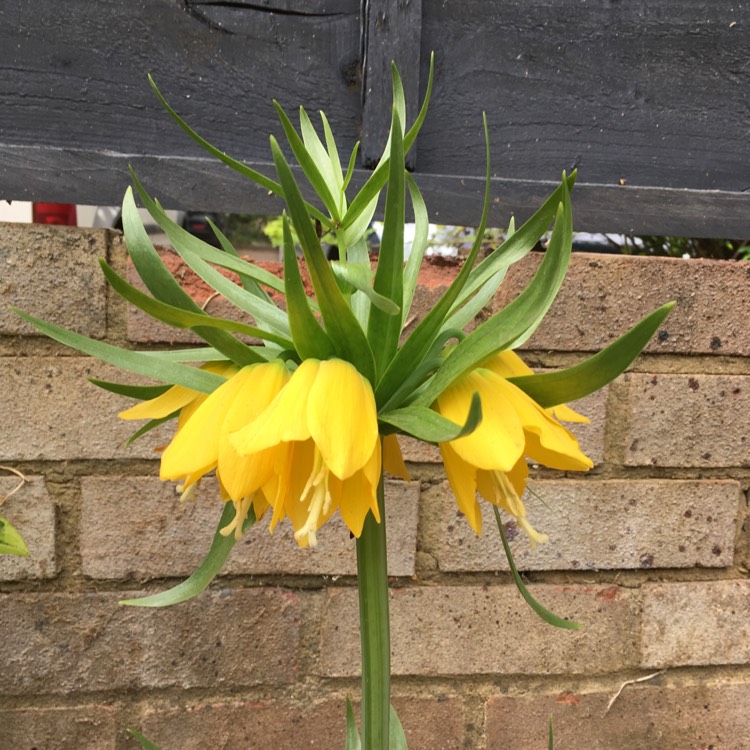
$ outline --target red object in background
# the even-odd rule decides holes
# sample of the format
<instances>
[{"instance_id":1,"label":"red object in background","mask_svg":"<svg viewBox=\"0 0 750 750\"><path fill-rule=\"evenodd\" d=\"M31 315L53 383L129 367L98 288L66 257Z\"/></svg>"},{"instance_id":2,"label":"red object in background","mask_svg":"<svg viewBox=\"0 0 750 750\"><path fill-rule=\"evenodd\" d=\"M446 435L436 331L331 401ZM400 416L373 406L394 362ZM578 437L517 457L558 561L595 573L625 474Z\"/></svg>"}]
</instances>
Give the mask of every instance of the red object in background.
<instances>
[{"instance_id":1,"label":"red object in background","mask_svg":"<svg viewBox=\"0 0 750 750\"><path fill-rule=\"evenodd\" d=\"M33 203L32 210L32 222L41 224L77 226L77 221L76 204L50 203Z\"/></svg>"}]
</instances>

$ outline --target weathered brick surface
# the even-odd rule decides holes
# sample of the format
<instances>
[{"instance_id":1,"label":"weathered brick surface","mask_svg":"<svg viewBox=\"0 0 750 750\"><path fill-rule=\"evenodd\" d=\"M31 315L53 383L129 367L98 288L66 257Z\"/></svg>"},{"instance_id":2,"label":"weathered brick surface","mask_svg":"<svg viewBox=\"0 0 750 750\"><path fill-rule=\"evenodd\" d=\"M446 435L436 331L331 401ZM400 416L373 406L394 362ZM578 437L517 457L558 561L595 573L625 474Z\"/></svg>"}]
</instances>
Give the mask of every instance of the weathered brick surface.
<instances>
[{"instance_id":1,"label":"weathered brick surface","mask_svg":"<svg viewBox=\"0 0 750 750\"><path fill-rule=\"evenodd\" d=\"M550 716L553 720L555 747L594 750L733 750L747 750L750 734L750 713L746 710L750 700L750 684L705 683L693 686L674 684L664 675L641 685L627 685L607 713L607 705L622 683L622 678L612 679L610 690L599 692L576 692L574 688L551 695L529 695L520 697L494 696L486 702L486 749L536 750L547 746L547 728Z\"/></svg>"},{"instance_id":2,"label":"weathered brick surface","mask_svg":"<svg viewBox=\"0 0 750 750\"><path fill-rule=\"evenodd\" d=\"M526 536L513 522L506 523L516 564L523 570L668 568L705 567L725 567L732 564L737 516L741 494L740 483L729 480L538 480L530 484L535 494L526 493L524 499L531 524L550 535L550 542L531 549ZM483 502L484 534L478 538L459 511L446 481L425 491L424 504L431 509L425 514L431 550L441 570L453 572L507 570L508 566L490 506Z\"/></svg>"},{"instance_id":3,"label":"weathered brick surface","mask_svg":"<svg viewBox=\"0 0 750 750\"><path fill-rule=\"evenodd\" d=\"M747 664L750 660L750 580L725 580L713 582L701 582L650 584L643 587L642 666L647 667L661 667L687 665Z\"/></svg>"},{"instance_id":4,"label":"weathered brick surface","mask_svg":"<svg viewBox=\"0 0 750 750\"><path fill-rule=\"evenodd\" d=\"M683 467L709 467L750 466L750 434L748 430L748 415L750 411L750 377L735 375L659 375L632 374L624 376L630 413L625 438L625 464L632 466L645 465Z\"/></svg>"},{"instance_id":5,"label":"weathered brick surface","mask_svg":"<svg viewBox=\"0 0 750 750\"><path fill-rule=\"evenodd\" d=\"M154 447L169 440L170 427L158 428L126 448L124 442L142 423L125 422L117 418L117 413L132 404L132 400L105 391L87 382L86 378L91 377L122 382L139 382L137 377L85 357L0 357L0 380L4 383L0 393L0 408L5 424L12 428L0 431L0 460L15 461L43 459L48 460L132 458L156 458Z\"/></svg>"},{"instance_id":6,"label":"weathered brick surface","mask_svg":"<svg viewBox=\"0 0 750 750\"><path fill-rule=\"evenodd\" d=\"M196 502L182 503L173 483L160 482L157 477L86 477L81 480L82 501L81 544L82 569L85 575L95 578L140 578L189 575L198 565L207 551L222 509L215 482L210 479L198 490ZM300 549L294 540L291 525L283 522L272 534L268 533L269 517L264 518L235 547L224 569L225 573L266 574L356 575L355 544L338 514L320 530L318 548ZM386 520L389 531L389 575L410 576L414 574L419 488L418 483L387 482Z\"/></svg>"},{"instance_id":7,"label":"weathered brick surface","mask_svg":"<svg viewBox=\"0 0 750 750\"><path fill-rule=\"evenodd\" d=\"M0 580L44 579L54 577L58 571L55 546L56 538L56 506L49 494L43 476L29 476L21 488L0 507L0 513L8 519L22 535L29 549L29 556L25 558L5 555L0 555ZM12 476L0 476L0 496L4 497L16 487L20 480Z\"/></svg>"},{"instance_id":8,"label":"weathered brick surface","mask_svg":"<svg viewBox=\"0 0 750 750\"><path fill-rule=\"evenodd\" d=\"M615 671L633 666L638 660L639 596L637 592L616 587L539 585L530 587L533 596L554 612L585 624L583 630L551 633L550 626L541 621L525 603L513 585L498 585L493 587L464 586L398 589L391 591L392 669L396 675L521 674L574 674ZM328 591L322 628L321 665L323 674L331 676L350 676L359 672L359 649L356 590Z\"/></svg>"},{"instance_id":9,"label":"weathered brick surface","mask_svg":"<svg viewBox=\"0 0 750 750\"><path fill-rule=\"evenodd\" d=\"M9 750L106 750L114 750L116 746L115 711L110 707L94 705L74 708L40 708L0 711L1 742L0 746Z\"/></svg>"},{"instance_id":10,"label":"weathered brick surface","mask_svg":"<svg viewBox=\"0 0 750 750\"><path fill-rule=\"evenodd\" d=\"M106 294L105 281L97 260L107 256L108 231L49 226L0 223L0 299L3 303L0 307L0 334L9 335L21 334L36 335L36 330L6 307L13 305L37 317L93 337L102 338L106 332Z\"/></svg>"},{"instance_id":11,"label":"weathered brick surface","mask_svg":"<svg viewBox=\"0 0 750 750\"><path fill-rule=\"evenodd\" d=\"M345 740L345 700L331 700L314 703L293 704L274 701L203 704L188 708L151 710L143 717L143 731L157 744L165 748L219 747L250 748L266 747L275 750L295 750L299 748L343 748ZM437 696L432 699L394 699L394 704L403 725L410 750L454 750L462 746L464 734L462 705L460 699Z\"/></svg>"},{"instance_id":12,"label":"weathered brick surface","mask_svg":"<svg viewBox=\"0 0 750 750\"><path fill-rule=\"evenodd\" d=\"M0 694L44 694L168 687L278 685L295 681L300 607L299 596L278 589L252 590L215 590L180 606L158 610L118 606L118 600L138 593L76 594L13 594L0 596L0 630L3 634L4 668ZM123 539L123 543L138 543Z\"/></svg>"},{"instance_id":13,"label":"weathered brick surface","mask_svg":"<svg viewBox=\"0 0 750 750\"><path fill-rule=\"evenodd\" d=\"M591 351L601 349L654 309L671 300L677 300L677 305L645 350L665 353L750 355L750 332L746 323L750 316L750 267L729 261L697 260L573 253L568 273L557 298L542 324L524 347L528 349L574 351ZM511 267L495 299L495 310L503 307L527 285L541 260L541 255L533 254Z\"/></svg>"}]
</instances>

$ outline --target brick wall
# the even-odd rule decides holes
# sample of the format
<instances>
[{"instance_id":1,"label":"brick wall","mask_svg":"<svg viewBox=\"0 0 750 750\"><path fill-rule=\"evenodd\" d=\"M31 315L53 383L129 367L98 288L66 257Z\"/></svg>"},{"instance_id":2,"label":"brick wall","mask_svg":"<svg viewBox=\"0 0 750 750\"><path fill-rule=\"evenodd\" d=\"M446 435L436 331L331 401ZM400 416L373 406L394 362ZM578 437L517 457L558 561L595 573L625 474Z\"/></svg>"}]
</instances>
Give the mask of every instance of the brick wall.
<instances>
[{"instance_id":1,"label":"brick wall","mask_svg":"<svg viewBox=\"0 0 750 750\"><path fill-rule=\"evenodd\" d=\"M540 331L528 342L526 359L536 367L567 365L601 347L648 311L672 297L679 304L632 372L576 406L593 420L577 432L597 466L588 476L537 470L528 513L552 541L533 553L520 537L512 543L534 595L554 611L586 624L580 632L559 632L540 622L518 597L488 518L485 538L477 539L457 512L433 448L405 441L413 482L388 484L394 697L413 750L523 750L544 747L548 717L553 716L559 748L739 750L750 747L750 524L747 503L750 486L750 264L576 255L557 303ZM341 523L323 529L318 550L299 551L286 528L271 536L260 526L236 548L222 577L201 598L174 608L152 611L118 607L122 597L164 589L192 571L208 545L219 512L213 489L206 484L195 504L182 505L172 485L159 483L156 448L169 434L157 431L127 449L123 444L132 428L114 417L125 401L86 383L85 376L114 377L114 371L41 338L6 310L7 302L91 336L118 343L159 344L165 329L149 327L106 290L96 260L103 256L125 273L128 263L120 237L104 231L11 226L0 228L0 415L0 464L16 467L31 480L2 507L29 542L30 558L0 558L0 634L4 664L0 681L0 745L10 748L123 750L134 747L124 727L139 727L166 750L221 747L342 748L344 697L359 694L354 547ZM536 257L512 269L495 303L502 305L534 269ZM425 287L417 297L425 310L438 290ZM0 478L0 494L17 483L9 476Z\"/></svg>"}]
</instances>

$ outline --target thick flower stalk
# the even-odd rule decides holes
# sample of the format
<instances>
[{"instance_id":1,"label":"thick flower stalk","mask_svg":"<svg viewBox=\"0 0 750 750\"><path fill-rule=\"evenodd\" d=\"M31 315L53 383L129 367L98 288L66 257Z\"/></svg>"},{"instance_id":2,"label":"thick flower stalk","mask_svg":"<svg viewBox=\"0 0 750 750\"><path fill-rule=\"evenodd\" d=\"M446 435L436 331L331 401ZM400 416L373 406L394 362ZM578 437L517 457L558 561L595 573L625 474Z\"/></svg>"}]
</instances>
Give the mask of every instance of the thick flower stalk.
<instances>
[{"instance_id":1,"label":"thick flower stalk","mask_svg":"<svg viewBox=\"0 0 750 750\"><path fill-rule=\"evenodd\" d=\"M489 137L485 120L487 165L484 201L475 242L450 287L412 331L405 333L428 235L428 212L416 181L405 171L405 158L425 120L432 84L431 70L424 102L416 120L407 127L403 85L393 68L394 103L389 138L381 161L353 197L349 187L356 160L356 146L344 170L328 120L321 115L322 139L302 108L298 131L282 108L276 106L289 147L317 199L307 203L279 143L269 139L276 175L262 175L204 141L153 88L173 119L206 150L286 203L282 220L284 280L239 257L227 238L216 228L220 251L176 226L133 174L136 192L186 265L239 309L235 318L211 317L186 294L160 258L140 221L132 190L125 192L122 222L130 257L148 292L133 286L102 261L102 269L114 290L135 306L164 323L192 330L205 341L200 348L177 352L130 352L18 313L54 339L162 384L150 386L94 381L99 386L143 402L119 414L123 419L146 420L133 439L171 420L177 420L171 441L161 452L160 478L178 483L186 499L205 475L215 473L223 506L212 546L203 564L186 582L167 592L127 604L155 606L183 601L206 588L235 543L266 512L271 530L288 521L300 546L316 545L321 527L337 512L356 539L362 644L362 747L369 750L405 748L403 735L389 706L390 668L383 469L407 478L397 440L404 435L438 445L460 510L477 533L482 531L480 498L514 518L533 543L547 539L529 521L522 498L528 477L528 461L562 471L586 471L592 465L562 421L586 421L565 405L603 387L629 366L669 311L670 304L658 309L600 353L566 370L535 374L513 353L530 337L550 307L564 278L571 252L572 224L570 193L576 175L566 176L534 215L516 231L512 220L503 244L479 260L490 204ZM545 256L529 285L508 306L467 332L468 325L493 297L509 265L528 254L553 223ZM384 191L384 230L374 271L365 235ZM497 524L521 593L547 621L561 624L531 599L514 567L501 525ZM407 200L416 221L410 257L404 256L404 224ZM319 241L324 232L335 236L341 261L329 264ZM295 242L300 246L313 289L311 294L303 284ZM350 748L359 747L357 731L349 712ZM237 273L239 286L216 269Z\"/></svg>"}]
</instances>

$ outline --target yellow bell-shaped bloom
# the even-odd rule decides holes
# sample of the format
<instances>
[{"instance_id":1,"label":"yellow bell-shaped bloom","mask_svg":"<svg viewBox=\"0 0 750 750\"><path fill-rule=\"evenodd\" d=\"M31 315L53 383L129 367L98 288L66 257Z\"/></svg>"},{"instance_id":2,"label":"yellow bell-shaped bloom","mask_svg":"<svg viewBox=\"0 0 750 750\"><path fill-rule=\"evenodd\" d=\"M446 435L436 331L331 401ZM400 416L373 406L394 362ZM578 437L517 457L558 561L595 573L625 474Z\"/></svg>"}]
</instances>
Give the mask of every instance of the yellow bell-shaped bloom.
<instances>
[{"instance_id":1,"label":"yellow bell-shaped bloom","mask_svg":"<svg viewBox=\"0 0 750 750\"><path fill-rule=\"evenodd\" d=\"M348 362L336 359L321 361L309 359L302 362L276 398L258 418L230 435L230 442L239 454L250 460L262 454L270 456L269 463L274 465L273 478L264 493L274 508L271 528L287 515L295 528L295 537L301 546L316 544L316 532L337 508L349 529L357 537L361 534L366 514L371 511L379 523L377 488L381 471L381 452L375 401L370 383Z\"/></svg>"},{"instance_id":2,"label":"yellow bell-shaped bloom","mask_svg":"<svg viewBox=\"0 0 750 750\"><path fill-rule=\"evenodd\" d=\"M528 474L525 457L554 469L586 471L594 465L581 450L575 437L556 420L555 416L573 421L589 421L566 407L543 408L506 378L532 373L514 352L501 352L477 369L459 379L437 398L435 406L440 415L460 424L466 418L474 392L478 392L482 405L482 421L476 430L468 436L440 445L447 476L460 509L476 532L481 533L482 521L477 492L486 500L502 508L516 519L533 543L546 540L546 536L535 531L526 518L526 511L521 499Z\"/></svg>"}]
</instances>

